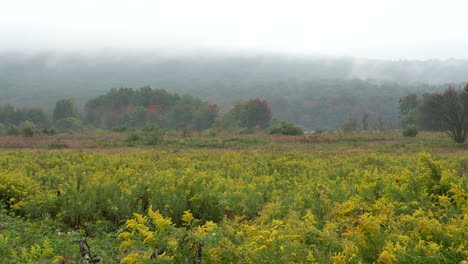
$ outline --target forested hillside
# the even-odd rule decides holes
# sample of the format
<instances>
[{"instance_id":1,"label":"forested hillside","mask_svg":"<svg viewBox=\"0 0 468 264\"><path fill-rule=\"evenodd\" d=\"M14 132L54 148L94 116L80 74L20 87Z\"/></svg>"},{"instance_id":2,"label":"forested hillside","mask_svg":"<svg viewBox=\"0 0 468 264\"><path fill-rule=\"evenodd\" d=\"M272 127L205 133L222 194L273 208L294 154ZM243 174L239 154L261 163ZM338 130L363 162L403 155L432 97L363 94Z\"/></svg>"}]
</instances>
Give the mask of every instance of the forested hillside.
<instances>
[{"instance_id":1,"label":"forested hillside","mask_svg":"<svg viewBox=\"0 0 468 264\"><path fill-rule=\"evenodd\" d=\"M170 93L189 94L208 102L218 104L221 108L221 112L227 112L234 102L251 98L259 98L267 100L272 109L274 116L291 121L311 130L319 128L335 129L349 118L361 119L365 111L369 113L369 123L371 128L376 125L378 119L383 120L387 126L395 127L399 126L398 107L398 99L410 93L421 93L442 90L448 82L466 82L464 73L468 72L468 62L463 60L431 61L395 61L361 60L349 58L332 58L320 57L310 58L267 56L186 56L176 57L141 54L137 55L119 54L102 54L98 55L78 54L59 55L51 53L43 53L31 55L5 53L0 55L0 104L9 103L19 107L28 106L39 106L50 110L58 99L74 97L83 106L86 101L106 92L111 88L151 86L155 88L164 89Z\"/></svg>"}]
</instances>

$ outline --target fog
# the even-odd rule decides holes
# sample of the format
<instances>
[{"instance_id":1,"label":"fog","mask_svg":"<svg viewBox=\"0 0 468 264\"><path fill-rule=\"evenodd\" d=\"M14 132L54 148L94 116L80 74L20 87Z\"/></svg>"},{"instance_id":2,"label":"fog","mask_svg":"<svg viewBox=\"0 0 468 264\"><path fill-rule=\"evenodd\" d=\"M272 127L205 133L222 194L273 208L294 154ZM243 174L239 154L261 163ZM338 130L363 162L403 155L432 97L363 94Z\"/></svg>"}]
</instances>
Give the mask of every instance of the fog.
<instances>
[{"instance_id":1,"label":"fog","mask_svg":"<svg viewBox=\"0 0 468 264\"><path fill-rule=\"evenodd\" d=\"M237 101L260 97L268 101L275 117L293 122L311 130L318 128L336 129L349 118L361 118L363 113L369 113L371 123L382 119L390 127L399 127L398 100L409 93L421 94L441 90L451 84L458 86L465 85L468 68L468 37L465 20L468 4L463 1L401 0L386 1L366 0L347 1L341 0L314 1L296 0L285 1L247 0L230 1L212 0L187 1L123 0L38 0L1 1L0 10L0 104L11 104L18 108L39 107L50 110L57 100L74 97L81 106L89 100L107 92L112 88L149 86L164 89L171 93L187 94L219 105L224 113Z\"/></svg>"},{"instance_id":2,"label":"fog","mask_svg":"<svg viewBox=\"0 0 468 264\"><path fill-rule=\"evenodd\" d=\"M2 1L0 12L0 51L37 52L47 50L66 52L154 52L177 55L204 53L225 54L267 54L323 56L348 56L364 58L397 60L406 59L426 59L468 58L468 37L466 23L467 2L452 0L441 1L413 0L374 1L370 0L344 1L337 0L323 1L276 1L256 0L225 1L213 0L187 1L178 0L165 1L138 0L134 1L112 0L83 0L79 1L47 0L37 1L18 0L14 1Z\"/></svg>"}]
</instances>

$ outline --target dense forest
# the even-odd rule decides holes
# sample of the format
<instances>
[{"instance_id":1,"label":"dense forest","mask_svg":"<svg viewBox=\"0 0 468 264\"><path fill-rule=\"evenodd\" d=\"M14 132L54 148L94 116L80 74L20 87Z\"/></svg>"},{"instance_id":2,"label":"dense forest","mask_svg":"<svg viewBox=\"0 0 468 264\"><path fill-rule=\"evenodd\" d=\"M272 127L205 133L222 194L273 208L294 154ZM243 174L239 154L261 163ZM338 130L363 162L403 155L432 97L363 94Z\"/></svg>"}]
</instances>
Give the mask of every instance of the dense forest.
<instances>
[{"instance_id":1,"label":"dense forest","mask_svg":"<svg viewBox=\"0 0 468 264\"><path fill-rule=\"evenodd\" d=\"M369 128L375 128L379 120L385 122L386 127L398 128L399 124L398 99L411 93L419 94L443 90L449 82L459 84L467 77L463 74L468 72L468 62L463 60L429 61L392 61L356 59L344 57L329 58L325 57L302 58L294 57L240 55L219 57L213 56L183 56L175 57L146 54L101 54L97 55L85 54L68 54L40 53L31 55L4 53L0 56L0 104L11 104L19 108L43 108L47 112L51 112L56 101L65 98L76 98L78 105L83 111L87 101L108 92L112 88L151 86L157 89L163 89L172 94L187 94L211 104L218 104L221 113L227 113L235 102L252 98L260 98L268 102L274 116L298 124L308 130L315 130L319 128L336 129L350 118L361 119L364 113L369 113Z\"/></svg>"},{"instance_id":2,"label":"dense forest","mask_svg":"<svg viewBox=\"0 0 468 264\"><path fill-rule=\"evenodd\" d=\"M163 128L169 128L177 130L186 129L201 131L212 127L219 110L218 106L214 104L210 105L207 103L188 95L171 94L162 89L154 89L147 86L135 90L130 88L112 89L106 94L93 99L87 102L85 108L86 114L85 121L95 127L100 127L109 129L117 126L134 127L139 127L152 122Z\"/></svg>"}]
</instances>

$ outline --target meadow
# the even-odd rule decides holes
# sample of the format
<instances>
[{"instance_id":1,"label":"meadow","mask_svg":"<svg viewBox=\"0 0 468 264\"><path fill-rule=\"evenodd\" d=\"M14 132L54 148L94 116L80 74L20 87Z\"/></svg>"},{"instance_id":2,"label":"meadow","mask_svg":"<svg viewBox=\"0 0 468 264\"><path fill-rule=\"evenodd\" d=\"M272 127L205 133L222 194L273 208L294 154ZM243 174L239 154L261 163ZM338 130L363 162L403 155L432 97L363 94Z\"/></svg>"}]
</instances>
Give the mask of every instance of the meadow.
<instances>
[{"instance_id":1,"label":"meadow","mask_svg":"<svg viewBox=\"0 0 468 264\"><path fill-rule=\"evenodd\" d=\"M422 133L415 138L404 138L395 132L375 133L369 132L349 135L324 134L292 137L261 135L194 135L190 137L168 136L164 144L153 147L130 145L121 134L84 136L56 136L37 138L1 137L0 165L0 263L86 263L80 254L78 239L86 238L92 256L100 255L105 263L468 263L468 150L465 145L452 143L441 134Z\"/></svg>"}]
</instances>

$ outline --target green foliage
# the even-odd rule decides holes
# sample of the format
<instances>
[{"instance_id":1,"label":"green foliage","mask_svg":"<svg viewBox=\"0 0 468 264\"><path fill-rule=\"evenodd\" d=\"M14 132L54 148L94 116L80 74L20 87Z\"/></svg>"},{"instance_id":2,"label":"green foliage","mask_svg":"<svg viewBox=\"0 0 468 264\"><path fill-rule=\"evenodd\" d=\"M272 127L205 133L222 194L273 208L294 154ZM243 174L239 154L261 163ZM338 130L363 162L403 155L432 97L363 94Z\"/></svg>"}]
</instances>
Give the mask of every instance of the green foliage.
<instances>
[{"instance_id":1,"label":"green foliage","mask_svg":"<svg viewBox=\"0 0 468 264\"><path fill-rule=\"evenodd\" d=\"M158 126L157 124L153 123L148 123L139 131L135 131L129 134L129 135L126 140L129 144L134 146L141 145L149 145L151 146L163 144L165 140L165 131Z\"/></svg>"},{"instance_id":2,"label":"green foliage","mask_svg":"<svg viewBox=\"0 0 468 264\"><path fill-rule=\"evenodd\" d=\"M401 126L404 128L408 126L408 125L412 125L416 124L416 112L418 104L418 98L416 94L411 94L400 98L399 103L400 118Z\"/></svg>"},{"instance_id":3,"label":"green foliage","mask_svg":"<svg viewBox=\"0 0 468 264\"><path fill-rule=\"evenodd\" d=\"M417 133L418 135L418 130L415 124L410 124L412 125L407 125L402 131L403 136L408 137L416 137Z\"/></svg>"},{"instance_id":4,"label":"green foliage","mask_svg":"<svg viewBox=\"0 0 468 264\"><path fill-rule=\"evenodd\" d=\"M20 131L18 127L16 126L9 126L6 131L6 134L9 135L15 136L16 135L20 135Z\"/></svg>"},{"instance_id":5,"label":"green foliage","mask_svg":"<svg viewBox=\"0 0 468 264\"><path fill-rule=\"evenodd\" d=\"M458 263L468 257L464 234L467 211L466 177L460 177L454 169L461 161L455 156L437 161L428 154L412 155L368 154L340 155L288 152L275 153L237 152L153 152L118 154L55 152L10 152L0 156L0 199L2 204L8 204L10 212L27 215L32 219L47 216L72 227L78 226L95 236L105 236L125 223L120 232L120 252L115 244L104 243L94 247L100 249L99 254L128 263L137 260L142 262L179 263L187 260L209 263L235 263L244 261L254 263L308 263L392 263ZM36 233L26 224L18 240L13 239L14 225L1 211L0 224L5 230L0 236L2 257L6 262L23 263L51 260L60 256L71 256L76 262L80 259L77 247L65 244L80 234L57 236L51 220Z\"/></svg>"},{"instance_id":6,"label":"green foliage","mask_svg":"<svg viewBox=\"0 0 468 264\"><path fill-rule=\"evenodd\" d=\"M38 125L44 126L48 124L47 117L41 109L33 109L23 108L25 109L16 108L11 105L0 105L0 123L8 127L13 126L17 126L25 121L29 121Z\"/></svg>"},{"instance_id":7,"label":"green foliage","mask_svg":"<svg viewBox=\"0 0 468 264\"><path fill-rule=\"evenodd\" d=\"M262 130L266 129L269 125L272 116L270 108L265 100L261 100L257 98L258 99L250 99L249 101L241 102L236 103L231 111L226 115L225 120L229 123L226 125L230 125L237 124L241 128L254 129L258 129Z\"/></svg>"},{"instance_id":8,"label":"green foliage","mask_svg":"<svg viewBox=\"0 0 468 264\"><path fill-rule=\"evenodd\" d=\"M359 125L357 119L353 118L349 118L342 126L343 132L346 133L350 133L355 132L359 130Z\"/></svg>"},{"instance_id":9,"label":"green foliage","mask_svg":"<svg viewBox=\"0 0 468 264\"><path fill-rule=\"evenodd\" d=\"M79 112L74 98L70 98L68 99L63 99L56 102L55 107L53 111L53 118L54 122L56 122L62 119L71 118L79 118Z\"/></svg>"},{"instance_id":10,"label":"green foliage","mask_svg":"<svg viewBox=\"0 0 468 264\"><path fill-rule=\"evenodd\" d=\"M84 128L82 122L78 119L74 117L68 117L56 121L54 125L54 128L57 132L62 133L77 133L82 132Z\"/></svg>"},{"instance_id":11,"label":"green foliage","mask_svg":"<svg viewBox=\"0 0 468 264\"><path fill-rule=\"evenodd\" d=\"M10 214L3 209L0 209L0 263L52 263L56 264L67 263L82 263L82 258L79 251L77 240L83 237L85 233L83 230L71 230L66 228L55 220L49 218L45 218L38 220L27 218L23 218ZM115 235L108 232L96 233L89 241L92 253L97 253L103 256L105 261L117 264L119 260L115 253L118 246ZM95 225L99 225L100 221L96 221Z\"/></svg>"},{"instance_id":12,"label":"green foliage","mask_svg":"<svg viewBox=\"0 0 468 264\"><path fill-rule=\"evenodd\" d=\"M149 122L157 123L160 127L179 130L185 129L196 130L204 130L211 127L218 114L219 108L217 105L211 105L189 95L170 94L163 89L153 89L147 86L138 89L126 88L116 89L112 89L106 94L88 101L85 106L86 118L86 122L97 127L108 128L121 126L134 127L140 127Z\"/></svg>"},{"instance_id":13,"label":"green foliage","mask_svg":"<svg viewBox=\"0 0 468 264\"><path fill-rule=\"evenodd\" d=\"M314 133L317 134L322 134L326 132L323 128L318 128L316 129L315 129Z\"/></svg>"},{"instance_id":14,"label":"green foliage","mask_svg":"<svg viewBox=\"0 0 468 264\"><path fill-rule=\"evenodd\" d=\"M20 124L19 129L22 136L28 137L32 137L37 133L37 129L35 124L29 121L25 121Z\"/></svg>"},{"instance_id":15,"label":"green foliage","mask_svg":"<svg viewBox=\"0 0 468 264\"><path fill-rule=\"evenodd\" d=\"M315 153L281 151L261 152L211 151L150 151L114 154L79 152L35 151L5 152L0 155L0 254L1 263L52 263L57 260L73 263L82 260L75 241L86 233L91 236L90 243L94 255L101 255L109 263L269 263L461 263L468 257L466 245L467 203L467 179L456 170L467 160L459 155L432 157L428 154L355 153L351 155L319 152ZM147 125L147 132L156 130L155 125ZM27 215L29 219L14 217L14 215ZM241 140L253 142L254 138L245 137ZM80 232L69 228L82 228Z\"/></svg>"},{"instance_id":16,"label":"green foliage","mask_svg":"<svg viewBox=\"0 0 468 264\"><path fill-rule=\"evenodd\" d=\"M303 129L302 128L291 123L289 123L285 121L282 121L279 126L274 127L270 129L270 134L274 134L291 135L303 135L304 133Z\"/></svg>"},{"instance_id":17,"label":"green foliage","mask_svg":"<svg viewBox=\"0 0 468 264\"><path fill-rule=\"evenodd\" d=\"M463 144L468 136L468 93L462 89L450 86L442 93L438 93L426 94L419 105L418 110L418 124L421 128L436 131L443 131L449 135L454 142Z\"/></svg>"},{"instance_id":18,"label":"green foliage","mask_svg":"<svg viewBox=\"0 0 468 264\"><path fill-rule=\"evenodd\" d=\"M145 60L137 60L132 56L109 56L102 54L91 61L80 55L68 55L64 57L53 55L23 55L3 53L0 68L10 70L0 72L2 92L1 103L16 102L40 105L52 105L61 98L76 96L85 100L96 97L121 83L126 83L131 87L139 86L142 80L159 85L169 91L192 94L197 97L220 103L223 109L229 109L233 102L247 98L260 97L266 99L276 116L310 130L319 127L334 130L346 121L347 116L360 116L364 108L370 113L369 124L374 124L378 115L382 116L386 123L395 128L399 121L398 100L409 93L417 93L432 92L444 89L442 85L428 85L423 83L466 83L467 62L460 60L455 63L448 61L387 61L344 58L294 58L278 56L203 56L171 58L155 56L145 53ZM53 59L56 64L57 71L50 71L50 63ZM146 93L140 97L150 100Z\"/></svg>"}]
</instances>

